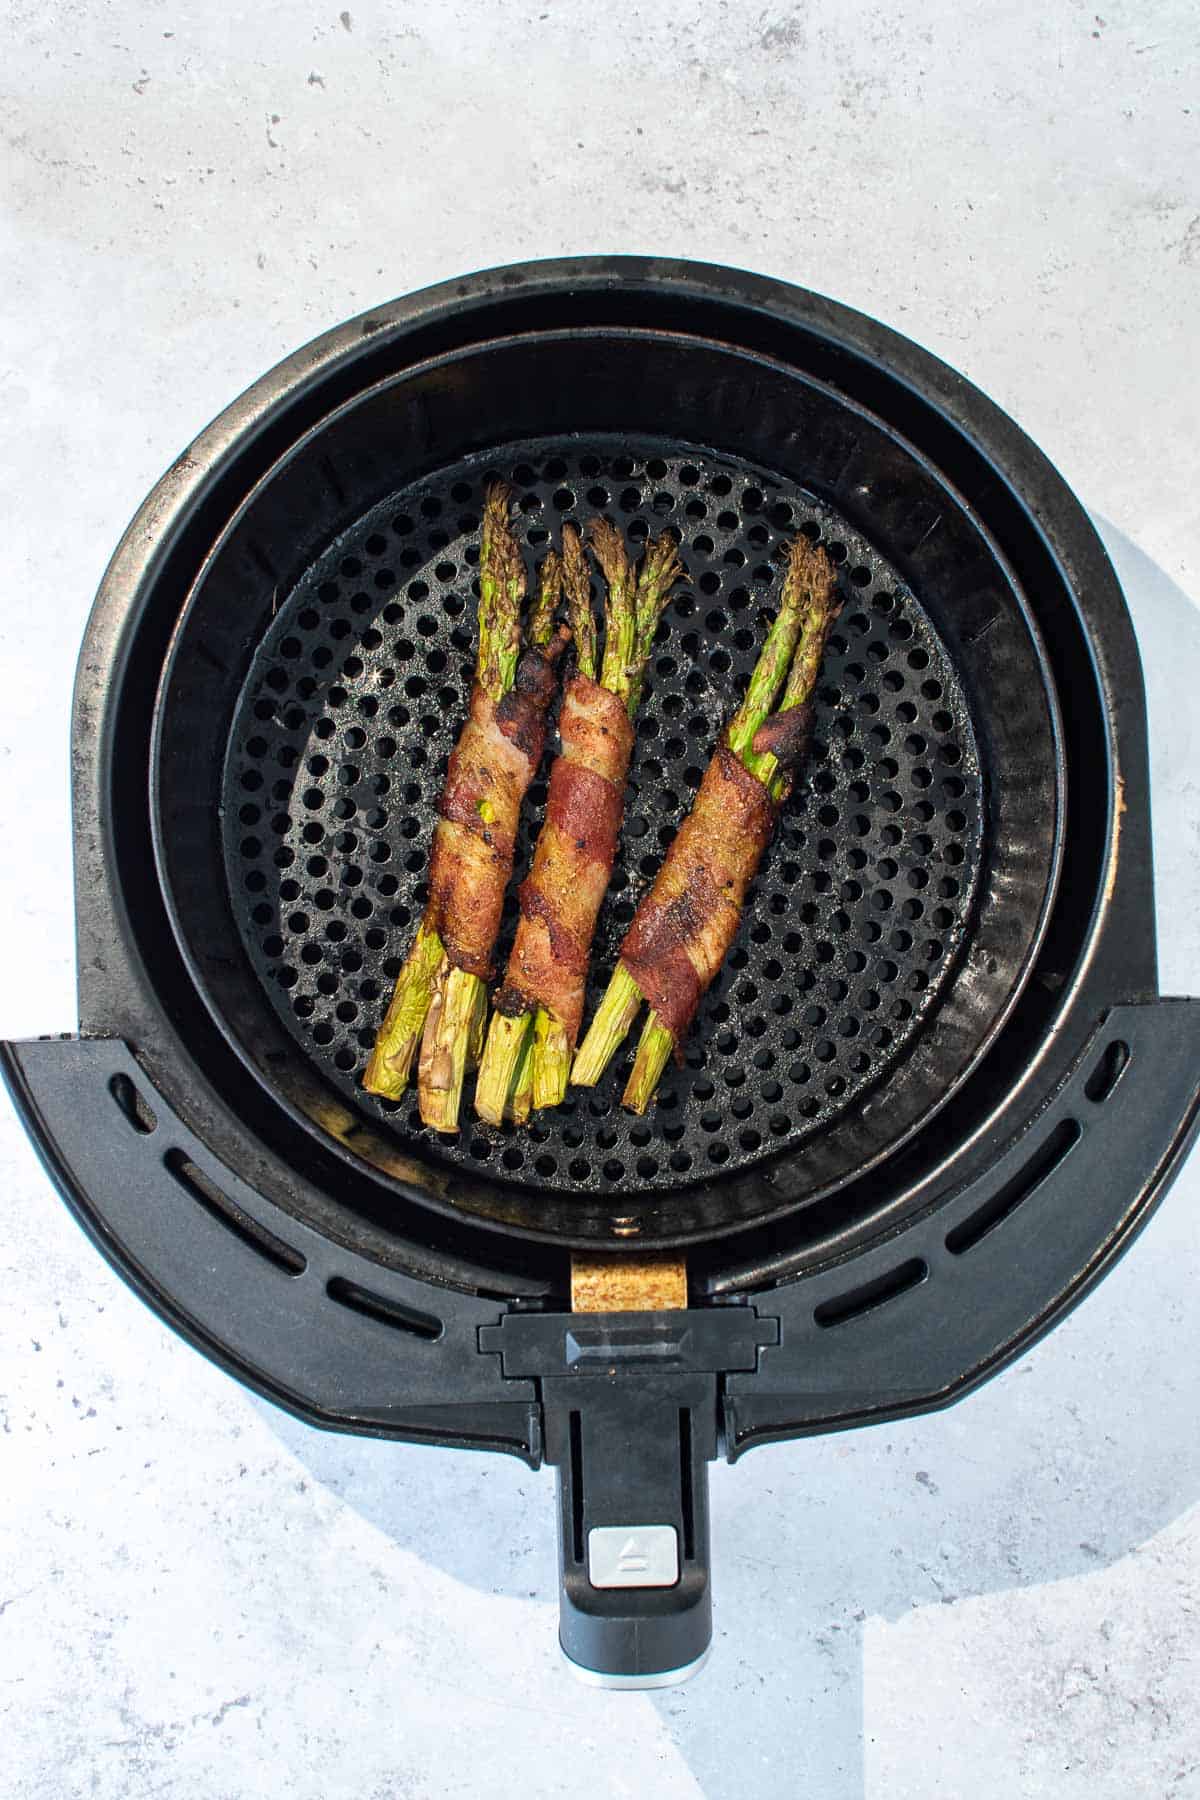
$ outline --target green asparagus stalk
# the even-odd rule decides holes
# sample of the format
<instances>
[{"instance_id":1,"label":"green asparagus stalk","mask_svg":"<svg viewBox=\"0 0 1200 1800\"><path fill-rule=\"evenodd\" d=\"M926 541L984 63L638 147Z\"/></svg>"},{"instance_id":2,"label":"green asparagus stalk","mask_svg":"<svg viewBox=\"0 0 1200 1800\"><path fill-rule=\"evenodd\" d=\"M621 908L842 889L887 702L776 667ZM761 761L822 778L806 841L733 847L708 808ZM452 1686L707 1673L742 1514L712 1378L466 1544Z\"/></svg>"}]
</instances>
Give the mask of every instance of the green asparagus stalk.
<instances>
[{"instance_id":1,"label":"green asparagus stalk","mask_svg":"<svg viewBox=\"0 0 1200 1800\"><path fill-rule=\"evenodd\" d=\"M386 1099L398 1100L404 1092L435 989L439 987L449 966L438 932L422 920L408 958L398 978L387 1013L378 1035L363 1079L366 1090Z\"/></svg>"},{"instance_id":2,"label":"green asparagus stalk","mask_svg":"<svg viewBox=\"0 0 1200 1800\"><path fill-rule=\"evenodd\" d=\"M418 1092L422 1121L441 1132L456 1132L461 1093L472 1041L477 1042L486 1009L486 988L478 976L453 967L446 974L429 1013L422 1042L418 1076Z\"/></svg>"},{"instance_id":3,"label":"green asparagus stalk","mask_svg":"<svg viewBox=\"0 0 1200 1800\"><path fill-rule=\"evenodd\" d=\"M628 710L631 718L635 715L640 701L654 640L666 601L677 580L687 575L681 563L675 538L667 531L648 546L639 569L634 603L635 619L634 651L628 678Z\"/></svg>"},{"instance_id":4,"label":"green asparagus stalk","mask_svg":"<svg viewBox=\"0 0 1200 1800\"><path fill-rule=\"evenodd\" d=\"M479 976L454 967L446 977L444 1002L436 1014L431 1011L422 1045L418 1090L422 1122L443 1133L457 1132L463 1082L473 1045L480 1059L487 1011L486 986ZM507 498L504 504L504 537L493 531L487 572L488 662L484 668L482 624L486 576L481 572L481 629L480 680L494 700L502 697L513 686L521 644L521 608L525 590L525 568L507 526ZM551 639L562 583L562 559L551 550L539 570L538 589L526 623L526 635L533 646L542 648Z\"/></svg>"},{"instance_id":5,"label":"green asparagus stalk","mask_svg":"<svg viewBox=\"0 0 1200 1800\"><path fill-rule=\"evenodd\" d=\"M526 636L532 647L541 648L548 644L553 634L555 616L563 591L563 558L553 549L546 554L539 568L537 593L530 608L526 626Z\"/></svg>"},{"instance_id":6,"label":"green asparagus stalk","mask_svg":"<svg viewBox=\"0 0 1200 1800\"><path fill-rule=\"evenodd\" d=\"M573 1085L595 1086L636 1019L644 997L628 972L619 961L603 998L575 1058L570 1078Z\"/></svg>"},{"instance_id":7,"label":"green asparagus stalk","mask_svg":"<svg viewBox=\"0 0 1200 1800\"><path fill-rule=\"evenodd\" d=\"M645 1113L674 1049L674 1035L660 1021L652 1008L645 1022L632 1069L621 1102L627 1109L639 1114Z\"/></svg>"},{"instance_id":8,"label":"green asparagus stalk","mask_svg":"<svg viewBox=\"0 0 1200 1800\"><path fill-rule=\"evenodd\" d=\"M575 526L569 522L563 528L562 571L570 625L575 649L576 666L580 673L594 680L597 666L597 630L595 614L592 605L590 576L581 538Z\"/></svg>"},{"instance_id":9,"label":"green asparagus stalk","mask_svg":"<svg viewBox=\"0 0 1200 1800\"><path fill-rule=\"evenodd\" d=\"M565 1098L571 1059L571 1049L565 1026L544 1006L538 1006L534 1017L532 1049L533 1106L539 1109L556 1107Z\"/></svg>"},{"instance_id":10,"label":"green asparagus stalk","mask_svg":"<svg viewBox=\"0 0 1200 1800\"><path fill-rule=\"evenodd\" d=\"M487 489L482 522L479 569L480 593L478 612L479 634L476 680L492 700L497 701L513 686L521 643L521 607L525 590L525 570L509 525L510 490L505 483L492 482Z\"/></svg>"},{"instance_id":11,"label":"green asparagus stalk","mask_svg":"<svg viewBox=\"0 0 1200 1800\"><path fill-rule=\"evenodd\" d=\"M610 520L600 517L593 520L589 529L590 542L604 573L608 588L605 622L605 642L599 683L620 698L627 699L637 642L637 608L635 575L622 535Z\"/></svg>"},{"instance_id":12,"label":"green asparagus stalk","mask_svg":"<svg viewBox=\"0 0 1200 1800\"><path fill-rule=\"evenodd\" d=\"M549 1103L537 1098L533 1045L530 1036L534 1026L533 1010L510 1014L496 1010L493 1017L481 1061L476 1088L475 1110L485 1122L498 1125L523 1109L525 1119L532 1105ZM558 583L553 602L556 607L559 590L565 591L569 620L578 670L594 679L597 653L597 631L591 599L590 577L580 535L574 524L568 521L563 528L561 557L552 550L544 560L542 588L546 586L547 564Z\"/></svg>"},{"instance_id":13,"label":"green asparagus stalk","mask_svg":"<svg viewBox=\"0 0 1200 1800\"><path fill-rule=\"evenodd\" d=\"M606 580L605 637L599 680L634 715L639 701L652 643L667 596L683 571L676 542L667 532L649 547L635 570L621 533L610 520L598 517L589 525L589 538ZM531 1105L542 1109L562 1103L570 1075L573 1030L547 1006L542 1003L521 1013L494 1013L477 1083L476 1108L481 1117L494 1123ZM598 656L597 633L586 561L578 533L569 523L563 531L563 577L579 673L595 681Z\"/></svg>"},{"instance_id":14,"label":"green asparagus stalk","mask_svg":"<svg viewBox=\"0 0 1200 1800\"><path fill-rule=\"evenodd\" d=\"M597 520L592 528L592 541L609 584L610 600L601 683L625 701L630 717L636 716L655 634L669 593L683 571L675 539L666 532L648 546L633 581L623 542L607 520ZM560 1105L565 1096L570 1077L572 1047L564 1027L541 1007L535 1021L533 1051L534 1103L538 1108ZM616 632L611 615L616 610Z\"/></svg>"},{"instance_id":15,"label":"green asparagus stalk","mask_svg":"<svg viewBox=\"0 0 1200 1800\"><path fill-rule=\"evenodd\" d=\"M807 615L807 591L801 577L803 561L793 553L789 558L776 617L771 626L742 701L730 722L727 737L728 746L751 772L758 773L754 765L753 739L772 711L787 676Z\"/></svg>"},{"instance_id":16,"label":"green asparagus stalk","mask_svg":"<svg viewBox=\"0 0 1200 1800\"><path fill-rule=\"evenodd\" d=\"M772 751L755 752L753 741L769 716L806 703L814 691L830 625L836 614L828 568L823 555L818 561L806 539L797 538L790 551L778 609L742 701L727 728L725 742L746 768L763 782L776 803L784 796L789 778ZM635 1020L644 996L620 960L576 1057L571 1079L575 1085L595 1085ZM645 1112L675 1046L673 1035L652 1008L646 1020L623 1098L623 1105L637 1113Z\"/></svg>"},{"instance_id":17,"label":"green asparagus stalk","mask_svg":"<svg viewBox=\"0 0 1200 1800\"><path fill-rule=\"evenodd\" d=\"M492 1015L477 1080L475 1099L475 1112L487 1123L498 1126L504 1121L515 1086L518 1071L527 1055L527 1041L532 1024L532 1012L526 1011L511 1015L495 1010Z\"/></svg>"},{"instance_id":18,"label":"green asparagus stalk","mask_svg":"<svg viewBox=\"0 0 1200 1800\"><path fill-rule=\"evenodd\" d=\"M533 1050L532 1035L526 1031L504 1117L511 1122L522 1126L528 1122L533 1103Z\"/></svg>"},{"instance_id":19,"label":"green asparagus stalk","mask_svg":"<svg viewBox=\"0 0 1200 1800\"><path fill-rule=\"evenodd\" d=\"M418 1093L422 1119L437 1130L456 1131L463 1075L480 1057L486 1012L486 992L480 977L450 965L438 928L438 919L430 906L419 926L414 943L402 968L364 1076L364 1088L387 1099L400 1099L406 1087L419 1043ZM522 643L521 610L525 592L525 569L509 523L511 491L505 483L494 480L486 490L481 529L476 682L494 703L500 701L514 683ZM545 647L552 635L554 615L561 589L561 561L552 553L543 564L525 632L532 645Z\"/></svg>"}]
</instances>

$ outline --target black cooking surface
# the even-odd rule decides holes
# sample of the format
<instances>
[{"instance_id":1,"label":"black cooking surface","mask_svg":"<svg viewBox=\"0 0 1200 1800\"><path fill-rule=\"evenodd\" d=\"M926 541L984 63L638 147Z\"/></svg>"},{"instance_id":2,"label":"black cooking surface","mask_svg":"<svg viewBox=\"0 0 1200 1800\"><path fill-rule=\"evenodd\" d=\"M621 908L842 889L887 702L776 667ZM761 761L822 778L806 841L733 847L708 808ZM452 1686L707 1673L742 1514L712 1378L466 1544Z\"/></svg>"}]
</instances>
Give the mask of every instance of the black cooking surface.
<instances>
[{"instance_id":1,"label":"black cooking surface","mask_svg":"<svg viewBox=\"0 0 1200 1800\"><path fill-rule=\"evenodd\" d=\"M757 468L654 443L574 439L523 444L464 460L375 507L321 557L278 605L237 702L224 781L223 834L232 905L247 952L286 1028L337 1087L412 1145L485 1175L558 1191L677 1187L790 1149L850 1107L904 1055L938 998L969 922L982 861L982 790L978 753L961 686L927 614L886 562L828 506ZM641 709L619 858L596 936L586 1017L603 993L625 927L694 793L719 731L752 669L778 585L777 549L799 528L821 536L837 565L843 609L824 664L812 752L752 891L735 949L704 1001L680 1067L666 1071L653 1113L640 1120L619 1107L637 1031L596 1090L571 1090L564 1106L521 1131L480 1126L465 1101L461 1136L445 1139L421 1125L413 1090L398 1104L367 1096L359 1085L375 1032L425 900L428 851L446 764L463 719L475 656L475 572L482 487L491 472L512 480L530 571L566 518L609 512L636 545L668 524L680 533L692 584L679 589L664 616ZM530 788L518 849L519 881L543 812L544 779ZM511 891L496 966L502 968L516 914Z\"/></svg>"}]
</instances>

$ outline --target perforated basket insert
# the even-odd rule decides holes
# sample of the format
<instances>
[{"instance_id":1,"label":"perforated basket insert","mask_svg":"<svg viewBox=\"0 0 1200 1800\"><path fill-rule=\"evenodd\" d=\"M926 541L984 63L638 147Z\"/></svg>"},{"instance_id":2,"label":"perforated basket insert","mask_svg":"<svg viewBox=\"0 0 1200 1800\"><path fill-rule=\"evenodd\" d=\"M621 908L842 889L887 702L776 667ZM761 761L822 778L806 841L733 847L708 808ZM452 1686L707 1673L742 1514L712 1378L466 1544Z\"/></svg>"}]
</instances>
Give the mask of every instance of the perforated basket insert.
<instances>
[{"instance_id":1,"label":"perforated basket insert","mask_svg":"<svg viewBox=\"0 0 1200 1800\"><path fill-rule=\"evenodd\" d=\"M970 920L984 850L979 754L961 685L927 613L883 558L826 505L764 470L673 445L573 439L521 444L463 460L376 506L317 560L279 607L253 661L236 707L223 784L223 836L232 907L250 959L285 1026L337 1089L421 1154L536 1189L670 1189L795 1148L886 1078L936 1004ZM798 528L820 537L837 566L842 611L824 661L812 750L750 895L736 946L702 1004L679 1067L667 1069L653 1111L640 1120L619 1107L637 1032L596 1090L571 1090L564 1105L519 1131L481 1126L467 1096L456 1140L424 1128L412 1089L399 1104L374 1099L360 1085L375 1032L425 901L428 854L446 763L463 719L474 666L479 518L483 484L495 472L512 481L530 573L566 519L608 512L634 548L668 524L679 533L691 578L665 610L642 703L618 859L595 939L586 1015L590 1018L613 967L622 934L695 792L722 725L744 688L779 588L779 549ZM524 809L514 885L526 868L545 803L545 778L533 783ZM502 972L516 914L510 890L496 968Z\"/></svg>"}]
</instances>

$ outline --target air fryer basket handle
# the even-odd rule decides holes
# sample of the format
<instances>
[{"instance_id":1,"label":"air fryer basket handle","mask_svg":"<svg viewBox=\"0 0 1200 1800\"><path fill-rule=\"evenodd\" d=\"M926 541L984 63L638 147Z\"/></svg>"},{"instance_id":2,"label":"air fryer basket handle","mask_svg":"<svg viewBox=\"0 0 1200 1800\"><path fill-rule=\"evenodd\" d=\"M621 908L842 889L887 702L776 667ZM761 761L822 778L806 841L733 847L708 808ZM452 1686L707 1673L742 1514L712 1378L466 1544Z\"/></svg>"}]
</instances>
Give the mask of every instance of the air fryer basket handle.
<instances>
[{"instance_id":1,"label":"air fryer basket handle","mask_svg":"<svg viewBox=\"0 0 1200 1800\"><path fill-rule=\"evenodd\" d=\"M711 1638L707 1462L716 1452L716 1376L709 1374L669 1377L613 1370L607 1374L545 1382L546 1455L558 1470L560 1574L560 1644L577 1674L601 1686L642 1687L673 1685L695 1672L707 1654Z\"/></svg>"},{"instance_id":2,"label":"air fryer basket handle","mask_svg":"<svg viewBox=\"0 0 1200 1800\"><path fill-rule=\"evenodd\" d=\"M478 1334L481 1353L500 1356L505 1377L539 1382L545 1459L558 1468L561 1589L560 1642L576 1672L602 1686L667 1686L697 1671L711 1640L708 1531L707 1464L718 1454L720 1391L731 1372L753 1372L763 1348L778 1344L778 1322L745 1305L647 1312L546 1314L514 1309Z\"/></svg>"}]
</instances>

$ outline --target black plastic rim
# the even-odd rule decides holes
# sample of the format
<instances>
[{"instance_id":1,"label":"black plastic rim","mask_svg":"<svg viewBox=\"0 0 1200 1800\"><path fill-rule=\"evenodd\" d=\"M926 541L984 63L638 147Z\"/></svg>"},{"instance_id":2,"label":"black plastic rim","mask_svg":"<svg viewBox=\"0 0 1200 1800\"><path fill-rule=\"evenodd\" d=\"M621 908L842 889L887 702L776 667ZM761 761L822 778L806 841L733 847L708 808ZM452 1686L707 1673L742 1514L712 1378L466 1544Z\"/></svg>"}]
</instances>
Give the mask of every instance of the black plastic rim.
<instances>
[{"instance_id":1,"label":"black plastic rim","mask_svg":"<svg viewBox=\"0 0 1200 1800\"><path fill-rule=\"evenodd\" d=\"M996 839L1005 855L993 870L992 903L967 946L975 958L975 983L964 990L970 1004L956 1015L943 1009L919 1049L904 1065L905 1075L921 1093L920 1105L906 1114L897 1104L894 1084L884 1084L885 1105L860 1108L840 1134L835 1129L816 1140L804 1159L806 1184L798 1190L792 1169L781 1179L779 1171L786 1163L774 1163L766 1179L721 1183L719 1195L713 1184L643 1206L639 1195L635 1235L662 1241L696 1240L744 1226L749 1220L787 1213L801 1201L830 1191L886 1154L965 1076L1015 1000L1049 907L1061 844L1060 775L1052 697L1039 682L1043 667L1039 642L1012 571L955 493L894 434L837 395L831 403L824 388L806 378L801 389L811 405L832 404L840 417L851 417L862 442L871 434L887 453L873 493L868 482L856 483L857 510L875 510L877 524L891 520L891 497L901 461L911 480L905 499L906 530L899 536L898 552L902 569L913 564L914 505L918 526L916 550L930 547L939 528L941 539L927 579L919 584L922 593L938 597L946 627L956 638L955 659L970 666L966 673L976 695L985 694L984 719L992 802L1010 808ZM291 1084L290 1104L344 1142L353 1137L355 1152L368 1157L432 1205L464 1209L505 1228L555 1237L562 1241L585 1241L607 1236L630 1219L627 1203L618 1215L610 1207L584 1212L573 1199L570 1212L530 1206L519 1188L509 1193L456 1182L431 1181L406 1144L399 1149L364 1133L356 1121L310 1086L308 1093ZM179 796L193 793L203 774L189 758L189 746L212 741L214 710L202 680L184 680L164 689L167 700L164 718L175 708L174 741L169 740L170 725L163 726L168 753L158 772L171 768L173 751L182 748L182 761L160 791L169 810L169 828L159 838L169 891L177 899L208 890L197 884L198 864L188 862L197 845L183 828L188 806ZM210 563L208 575L196 590L175 646L177 671L189 627L202 617L207 661L228 662L231 646L220 641L221 585L212 579L214 567L227 585L231 580L244 603L248 566L255 566L260 608L288 590L293 571L281 578L279 558L288 554L286 541L277 549L263 533L261 515L255 519L252 536L247 505ZM345 470L353 461L355 418L364 399L397 411L392 384L384 384L374 395L358 396L322 434L338 448L318 460L337 507L345 511L347 503ZM260 1023L237 1017L241 996L232 995L230 1004L216 1008L222 1021L240 1035L248 1027L252 1040L251 1060L280 1086L280 1069L288 1054L264 1039ZM810 419L811 436L799 432L793 416L790 454L796 456L796 438L803 435L805 451L813 445L811 468L830 455L843 475L853 467L844 442L831 437L827 416ZM1039 766L1034 756L1028 765L1039 769L1038 776L1024 787L1010 778L997 780L997 737L1005 735L1027 755L1038 740L1046 746ZM678 386L678 370L670 362L700 350L705 356L740 356L731 347L659 338L654 339L654 355ZM197 943L186 921L181 934L195 969L207 983L224 956L213 944ZM418 388L408 406L420 421L426 444L432 435L445 443L447 434L431 431L431 406L445 403L447 387L438 388L436 384L425 393ZM590 333L586 339L590 356L596 361L610 340L627 352L634 333ZM297 468L303 459L294 456L279 466L271 480L289 476L300 490L311 477L311 468ZM538 342L538 350L557 343L576 356L583 333L565 333ZM928 511L917 490L921 482L934 483L941 507ZM504 347L511 357L528 353L530 339L524 335ZM772 368L756 358L760 403ZM954 533L961 528L970 532L977 547L970 557ZM768 427L780 427L769 405L762 409ZM1023 659L1013 653L1018 641L1028 646ZM195 594L204 592L204 611L195 605ZM986 568L991 588L981 587L980 576ZM246 636L244 604L238 628ZM787 370L784 378L795 384L797 371ZM227 733L230 715L221 714L220 723ZM382 472L373 465L370 477L379 482ZM195 807L195 820L202 820L206 807ZM1040 717L1036 709L1038 692L1044 695ZM170 781L177 777L183 782L170 791ZM329 483L330 467L335 471L336 483ZM382 489L386 494L394 487L394 479ZM1029 853L1034 843L1041 845L1035 856Z\"/></svg>"}]
</instances>

